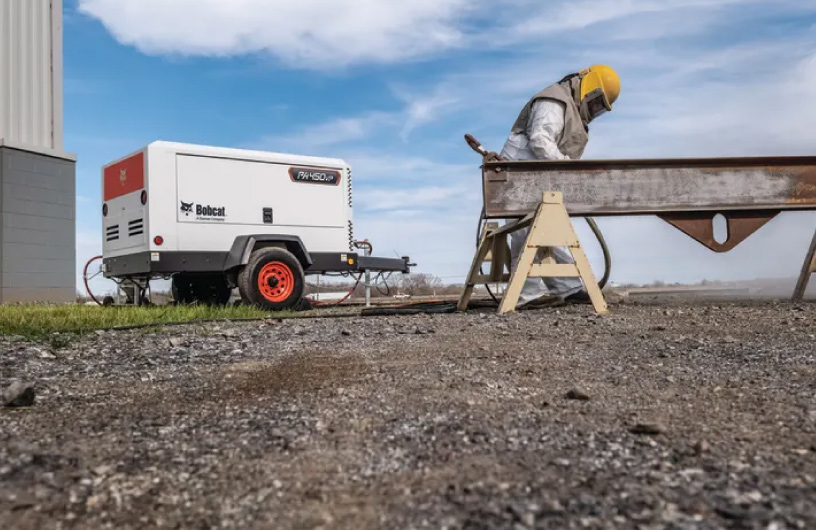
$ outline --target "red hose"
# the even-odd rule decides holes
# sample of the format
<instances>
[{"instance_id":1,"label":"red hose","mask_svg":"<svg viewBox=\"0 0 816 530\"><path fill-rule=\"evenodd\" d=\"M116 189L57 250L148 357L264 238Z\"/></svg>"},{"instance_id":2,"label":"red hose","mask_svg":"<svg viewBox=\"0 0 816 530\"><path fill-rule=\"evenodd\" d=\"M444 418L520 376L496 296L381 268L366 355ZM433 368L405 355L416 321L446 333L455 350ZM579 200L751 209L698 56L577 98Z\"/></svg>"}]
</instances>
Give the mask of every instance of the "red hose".
<instances>
[{"instance_id":1,"label":"red hose","mask_svg":"<svg viewBox=\"0 0 816 530\"><path fill-rule=\"evenodd\" d=\"M104 305L96 299L89 286L88 281L87 273L90 266L93 262L104 257L100 255L94 257L87 262L84 268L83 273L83 279L86 290L87 293L92 300L100 306Z\"/></svg>"},{"instance_id":2,"label":"red hose","mask_svg":"<svg viewBox=\"0 0 816 530\"><path fill-rule=\"evenodd\" d=\"M357 248L367 247L369 251L370 254L373 254L373 245L368 241L355 241L354 244Z\"/></svg>"},{"instance_id":3,"label":"red hose","mask_svg":"<svg viewBox=\"0 0 816 530\"><path fill-rule=\"evenodd\" d=\"M336 302L329 303L313 302L310 299L310 303L315 307L332 307L340 305L350 298L359 285L364 273L360 273L354 285L342 299ZM367 247L370 253L373 253L373 245L367 241L355 241L353 244L359 248L363 247Z\"/></svg>"},{"instance_id":4,"label":"red hose","mask_svg":"<svg viewBox=\"0 0 816 530\"><path fill-rule=\"evenodd\" d=\"M310 303L315 307L332 307L341 305L344 302L351 296L359 285L363 275L362 272L358 277L354 285L344 297L340 300L336 302L330 303L312 302L310 299Z\"/></svg>"}]
</instances>

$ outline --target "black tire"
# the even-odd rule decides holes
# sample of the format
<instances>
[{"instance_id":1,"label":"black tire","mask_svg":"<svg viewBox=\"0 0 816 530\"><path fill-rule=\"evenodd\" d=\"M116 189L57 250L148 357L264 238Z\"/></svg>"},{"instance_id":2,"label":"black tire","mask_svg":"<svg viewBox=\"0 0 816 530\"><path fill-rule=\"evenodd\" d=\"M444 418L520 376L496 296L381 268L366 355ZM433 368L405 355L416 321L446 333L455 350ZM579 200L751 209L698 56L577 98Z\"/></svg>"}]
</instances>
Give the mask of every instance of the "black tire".
<instances>
[{"instance_id":1,"label":"black tire","mask_svg":"<svg viewBox=\"0 0 816 530\"><path fill-rule=\"evenodd\" d=\"M174 300L179 304L192 304L197 303L207 305L223 306L227 304L232 294L232 290L229 286L225 275L221 274L189 275L180 274L173 277L172 290Z\"/></svg>"},{"instance_id":2,"label":"black tire","mask_svg":"<svg viewBox=\"0 0 816 530\"><path fill-rule=\"evenodd\" d=\"M301 264L294 255L287 250L275 247L257 249L250 255L249 262L243 268L238 277L238 286L242 299L248 303L270 311L280 311L296 308L303 298L305 286L305 275ZM275 282L262 290L260 282L262 273ZM269 275L271 268L280 271L280 275Z\"/></svg>"},{"instance_id":3,"label":"black tire","mask_svg":"<svg viewBox=\"0 0 816 530\"><path fill-rule=\"evenodd\" d=\"M232 292L228 285L226 276L222 274L217 274L209 275L198 276L193 283L193 296L196 302L206 305L219 306L223 306L227 304L231 296Z\"/></svg>"},{"instance_id":4,"label":"black tire","mask_svg":"<svg viewBox=\"0 0 816 530\"><path fill-rule=\"evenodd\" d=\"M186 305L194 303L195 300L193 296L193 279L190 275L184 274L177 274L172 277L171 292L175 303L181 305Z\"/></svg>"}]
</instances>

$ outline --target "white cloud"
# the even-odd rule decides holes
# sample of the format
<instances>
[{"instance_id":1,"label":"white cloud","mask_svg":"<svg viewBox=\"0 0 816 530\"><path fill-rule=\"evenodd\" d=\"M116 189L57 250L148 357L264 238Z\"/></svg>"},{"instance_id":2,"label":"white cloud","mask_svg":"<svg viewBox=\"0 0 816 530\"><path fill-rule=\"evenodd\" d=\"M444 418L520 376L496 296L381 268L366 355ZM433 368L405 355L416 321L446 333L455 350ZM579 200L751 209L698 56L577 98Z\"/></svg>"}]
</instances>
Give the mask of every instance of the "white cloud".
<instances>
[{"instance_id":1,"label":"white cloud","mask_svg":"<svg viewBox=\"0 0 816 530\"><path fill-rule=\"evenodd\" d=\"M441 160L433 160L427 157L419 156L404 156L382 152L349 152L345 157L352 167L355 182L362 181L376 183L386 183L392 187L395 183L406 183L403 185L414 187L419 182L449 183L458 182L473 175L474 165L464 164L455 164Z\"/></svg>"},{"instance_id":2,"label":"white cloud","mask_svg":"<svg viewBox=\"0 0 816 530\"><path fill-rule=\"evenodd\" d=\"M400 136L403 141L407 141L411 133L419 127L438 121L444 116L444 112L457 104L461 98L447 92L441 87L433 94L426 96L417 96L401 88L393 87L392 91L396 97L405 104L404 117L404 124L400 132Z\"/></svg>"},{"instance_id":3,"label":"white cloud","mask_svg":"<svg viewBox=\"0 0 816 530\"><path fill-rule=\"evenodd\" d=\"M268 53L289 64L329 67L362 62L390 62L414 58L459 46L464 39L457 23L469 10L470 2L463 0L418 0L404 1L362 0L299 0L295 2L265 0L79 0L79 11L100 20L119 41L151 54L167 54L227 56L260 52Z\"/></svg>"},{"instance_id":4,"label":"white cloud","mask_svg":"<svg viewBox=\"0 0 816 530\"><path fill-rule=\"evenodd\" d=\"M255 142L252 147L276 151L281 148L298 150L301 152L314 151L327 146L352 142L366 138L373 134L376 130L394 122L394 116L388 113L380 112L367 112L360 116L334 118L327 121L304 127L293 133L275 134L262 138L259 142Z\"/></svg>"},{"instance_id":5,"label":"white cloud","mask_svg":"<svg viewBox=\"0 0 816 530\"><path fill-rule=\"evenodd\" d=\"M446 110L454 106L460 100L441 91L429 96L416 96L393 88L394 95L405 105L402 109L394 111L367 111L359 115L333 118L326 121L305 126L293 132L268 135L257 142L253 142L249 147L255 148L277 150L281 148L300 150L302 152L319 150L325 147L351 143L373 137L398 136L405 144L414 130L442 119Z\"/></svg>"},{"instance_id":6,"label":"white cloud","mask_svg":"<svg viewBox=\"0 0 816 530\"><path fill-rule=\"evenodd\" d=\"M294 2L274 0L79 0L78 12L99 20L119 42L135 47L146 53L163 55L232 56L260 53L273 56L291 67L328 69L366 63L385 64L426 58L446 51L505 48L523 43L525 50L550 38L560 39L559 55L581 42L592 42L591 53L605 54L601 40L653 40L673 34L699 33L713 24L722 24L724 15L736 21L754 8L774 9L776 13L797 11L808 14L815 9L811 2L788 0L553 0L419 0L403 1L365 0L301 0ZM584 30L591 30L588 41L579 34ZM545 61L553 60L550 53Z\"/></svg>"},{"instance_id":7,"label":"white cloud","mask_svg":"<svg viewBox=\"0 0 816 530\"><path fill-rule=\"evenodd\" d=\"M448 208L453 204L465 202L472 203L474 198L479 197L472 188L465 186L433 186L414 188L376 188L369 186L362 186L360 191L355 194L355 201L363 211L372 212L391 210L410 211L425 211L442 206Z\"/></svg>"},{"instance_id":8,"label":"white cloud","mask_svg":"<svg viewBox=\"0 0 816 530\"><path fill-rule=\"evenodd\" d=\"M721 8L736 4L748 5L764 3L768 0L677 0L673 1L661 0L584 0L576 1L562 2L554 9L550 6L534 16L514 25L514 29L522 34L563 33L588 28L599 24L646 14L664 12L672 13L677 12L681 14L693 12L697 15L708 10Z\"/></svg>"}]
</instances>

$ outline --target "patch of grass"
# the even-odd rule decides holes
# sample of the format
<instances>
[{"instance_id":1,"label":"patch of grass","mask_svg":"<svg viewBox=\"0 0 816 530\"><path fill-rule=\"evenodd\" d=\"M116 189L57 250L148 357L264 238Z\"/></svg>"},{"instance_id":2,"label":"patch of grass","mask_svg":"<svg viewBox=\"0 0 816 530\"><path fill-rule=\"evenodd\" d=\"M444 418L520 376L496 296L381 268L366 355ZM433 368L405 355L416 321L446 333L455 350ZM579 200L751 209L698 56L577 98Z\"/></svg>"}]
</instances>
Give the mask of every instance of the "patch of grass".
<instances>
[{"instance_id":1,"label":"patch of grass","mask_svg":"<svg viewBox=\"0 0 816 530\"><path fill-rule=\"evenodd\" d=\"M55 347L65 347L74 338L95 330L119 327L179 324L198 321L247 319L272 317L277 318L291 317L295 313L269 313L249 306L227 307L191 306L117 307L107 307L76 305L53 306L41 305L0 305L0 336L21 336L28 340L45 341Z\"/></svg>"}]
</instances>

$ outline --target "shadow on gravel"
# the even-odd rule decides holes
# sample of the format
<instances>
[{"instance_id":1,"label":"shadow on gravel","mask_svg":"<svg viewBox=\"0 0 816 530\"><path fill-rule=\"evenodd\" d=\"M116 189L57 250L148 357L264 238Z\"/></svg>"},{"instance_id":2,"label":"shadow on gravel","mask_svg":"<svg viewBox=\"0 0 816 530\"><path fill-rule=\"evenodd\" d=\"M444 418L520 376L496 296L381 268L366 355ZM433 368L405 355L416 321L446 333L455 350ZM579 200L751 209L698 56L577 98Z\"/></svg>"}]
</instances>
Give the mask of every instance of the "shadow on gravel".
<instances>
[{"instance_id":1,"label":"shadow on gravel","mask_svg":"<svg viewBox=\"0 0 816 530\"><path fill-rule=\"evenodd\" d=\"M359 357L346 355L342 356L322 355L310 353L300 353L285 358L275 363L255 362L238 363L227 367L223 377L217 384L222 396L226 394L236 397L253 398L286 394L310 393L324 389L348 386L361 382L368 372L368 365Z\"/></svg>"}]
</instances>

